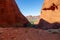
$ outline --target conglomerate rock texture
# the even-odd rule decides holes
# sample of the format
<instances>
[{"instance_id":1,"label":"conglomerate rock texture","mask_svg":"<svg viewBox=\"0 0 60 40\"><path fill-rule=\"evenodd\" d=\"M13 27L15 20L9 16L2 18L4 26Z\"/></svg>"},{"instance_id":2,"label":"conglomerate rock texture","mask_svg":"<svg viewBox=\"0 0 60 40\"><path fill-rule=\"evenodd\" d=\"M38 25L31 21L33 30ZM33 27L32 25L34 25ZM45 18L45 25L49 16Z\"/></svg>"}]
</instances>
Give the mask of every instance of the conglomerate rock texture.
<instances>
[{"instance_id":1,"label":"conglomerate rock texture","mask_svg":"<svg viewBox=\"0 0 60 40\"><path fill-rule=\"evenodd\" d=\"M25 25L29 23L29 22L22 14L19 10L15 1L16 0L0 0L0 27L10 27L8 26L12 27L10 26L15 26L19 27L20 25L20 27Z\"/></svg>"},{"instance_id":2,"label":"conglomerate rock texture","mask_svg":"<svg viewBox=\"0 0 60 40\"><path fill-rule=\"evenodd\" d=\"M44 26L50 28L50 27L53 28L51 27L55 28L53 27L58 28L60 27L60 0L44 0L44 2L41 13L40 18L39 26L43 26L42 27Z\"/></svg>"}]
</instances>

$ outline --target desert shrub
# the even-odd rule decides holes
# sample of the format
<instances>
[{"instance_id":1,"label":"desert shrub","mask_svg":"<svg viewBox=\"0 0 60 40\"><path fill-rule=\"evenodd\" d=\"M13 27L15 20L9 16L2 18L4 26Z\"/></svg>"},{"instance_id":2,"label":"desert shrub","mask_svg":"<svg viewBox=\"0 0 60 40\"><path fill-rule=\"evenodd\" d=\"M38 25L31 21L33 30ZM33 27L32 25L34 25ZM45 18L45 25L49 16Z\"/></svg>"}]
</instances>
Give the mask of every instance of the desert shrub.
<instances>
[{"instance_id":1,"label":"desert shrub","mask_svg":"<svg viewBox=\"0 0 60 40\"><path fill-rule=\"evenodd\" d=\"M29 24L29 27L33 27L34 24Z\"/></svg>"},{"instance_id":2,"label":"desert shrub","mask_svg":"<svg viewBox=\"0 0 60 40\"><path fill-rule=\"evenodd\" d=\"M58 29L48 29L48 32L50 33L57 34L55 33L60 33L60 30Z\"/></svg>"},{"instance_id":3,"label":"desert shrub","mask_svg":"<svg viewBox=\"0 0 60 40\"><path fill-rule=\"evenodd\" d=\"M34 24L34 21L30 21L31 24Z\"/></svg>"}]
</instances>

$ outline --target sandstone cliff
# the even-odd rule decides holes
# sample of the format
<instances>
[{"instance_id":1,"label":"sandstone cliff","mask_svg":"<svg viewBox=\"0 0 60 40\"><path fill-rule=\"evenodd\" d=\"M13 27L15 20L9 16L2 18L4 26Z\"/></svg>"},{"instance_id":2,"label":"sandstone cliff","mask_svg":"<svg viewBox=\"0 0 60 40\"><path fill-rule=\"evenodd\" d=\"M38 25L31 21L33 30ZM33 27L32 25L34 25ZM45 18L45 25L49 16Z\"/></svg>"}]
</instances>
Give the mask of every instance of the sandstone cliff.
<instances>
[{"instance_id":1,"label":"sandstone cliff","mask_svg":"<svg viewBox=\"0 0 60 40\"><path fill-rule=\"evenodd\" d=\"M54 26L59 27L60 25L59 26L60 22L60 0L44 0L44 2L41 13L40 17L40 19L41 17L39 25L40 26L41 26L40 23L41 24L46 27L53 27ZM45 20L41 22L41 20L42 19L42 20Z\"/></svg>"},{"instance_id":2,"label":"sandstone cliff","mask_svg":"<svg viewBox=\"0 0 60 40\"><path fill-rule=\"evenodd\" d=\"M22 14L19 10L15 1L16 0L0 0L0 26L4 27L9 26L24 26L24 25L29 23L29 22Z\"/></svg>"}]
</instances>

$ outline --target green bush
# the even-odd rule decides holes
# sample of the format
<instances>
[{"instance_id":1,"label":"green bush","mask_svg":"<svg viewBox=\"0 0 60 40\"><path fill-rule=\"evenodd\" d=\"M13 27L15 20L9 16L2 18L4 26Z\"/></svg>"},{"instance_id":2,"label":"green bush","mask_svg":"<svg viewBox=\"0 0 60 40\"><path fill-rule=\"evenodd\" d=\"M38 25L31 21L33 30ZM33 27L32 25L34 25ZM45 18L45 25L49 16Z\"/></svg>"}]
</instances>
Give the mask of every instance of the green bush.
<instances>
[{"instance_id":1,"label":"green bush","mask_svg":"<svg viewBox=\"0 0 60 40\"><path fill-rule=\"evenodd\" d=\"M27 27L33 27L34 24L27 24Z\"/></svg>"}]
</instances>

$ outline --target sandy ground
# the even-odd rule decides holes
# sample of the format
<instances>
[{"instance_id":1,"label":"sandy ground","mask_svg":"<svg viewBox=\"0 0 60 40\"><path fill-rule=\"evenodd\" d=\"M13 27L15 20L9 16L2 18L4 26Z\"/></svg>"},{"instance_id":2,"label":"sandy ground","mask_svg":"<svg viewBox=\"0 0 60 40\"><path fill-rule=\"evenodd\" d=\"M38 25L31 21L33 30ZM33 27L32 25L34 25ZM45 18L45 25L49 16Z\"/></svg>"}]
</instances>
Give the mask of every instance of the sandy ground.
<instances>
[{"instance_id":1,"label":"sandy ground","mask_svg":"<svg viewBox=\"0 0 60 40\"><path fill-rule=\"evenodd\" d=\"M59 33L55 34L49 33L45 30L38 29L30 28L0 28L0 40L60 40L60 34Z\"/></svg>"}]
</instances>

